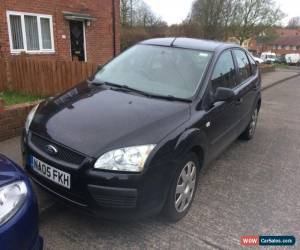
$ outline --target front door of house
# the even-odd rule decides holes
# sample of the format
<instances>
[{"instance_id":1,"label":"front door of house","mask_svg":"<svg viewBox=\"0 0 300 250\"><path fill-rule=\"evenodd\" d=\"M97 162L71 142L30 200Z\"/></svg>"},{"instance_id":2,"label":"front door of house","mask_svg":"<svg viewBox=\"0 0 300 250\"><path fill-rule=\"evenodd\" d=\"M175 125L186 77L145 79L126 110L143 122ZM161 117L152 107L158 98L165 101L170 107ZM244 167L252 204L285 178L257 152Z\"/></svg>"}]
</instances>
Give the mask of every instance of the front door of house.
<instances>
[{"instance_id":1,"label":"front door of house","mask_svg":"<svg viewBox=\"0 0 300 250\"><path fill-rule=\"evenodd\" d=\"M80 21L70 21L70 34L71 46L71 50L72 60L85 61L85 57L84 30L84 23Z\"/></svg>"}]
</instances>

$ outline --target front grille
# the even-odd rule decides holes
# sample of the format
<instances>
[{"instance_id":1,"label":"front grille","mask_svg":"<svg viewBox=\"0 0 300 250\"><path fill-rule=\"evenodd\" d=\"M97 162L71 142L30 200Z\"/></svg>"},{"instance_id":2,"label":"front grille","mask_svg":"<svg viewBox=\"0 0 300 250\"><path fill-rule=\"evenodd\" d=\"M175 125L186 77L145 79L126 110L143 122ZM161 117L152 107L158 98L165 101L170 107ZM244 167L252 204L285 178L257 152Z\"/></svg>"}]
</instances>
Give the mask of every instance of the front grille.
<instances>
[{"instance_id":1,"label":"front grille","mask_svg":"<svg viewBox=\"0 0 300 250\"><path fill-rule=\"evenodd\" d=\"M49 154L49 153L46 148L47 145L52 145L56 147L58 151L59 152L55 155L51 155L51 157L58 160L77 165L81 164L85 158L86 157L82 155L58 144L32 133L31 137L31 141L36 147L44 152L44 153Z\"/></svg>"},{"instance_id":2,"label":"front grille","mask_svg":"<svg viewBox=\"0 0 300 250\"><path fill-rule=\"evenodd\" d=\"M136 205L136 197L126 196L128 197L120 196L114 196L99 194L94 194L93 197L99 206L105 207L118 208L134 208Z\"/></svg>"},{"instance_id":3,"label":"front grille","mask_svg":"<svg viewBox=\"0 0 300 250\"><path fill-rule=\"evenodd\" d=\"M114 188L110 188L91 185L88 185L88 188L93 198L97 203L99 206L109 208L135 208L137 203L137 190L133 189Z\"/></svg>"}]
</instances>

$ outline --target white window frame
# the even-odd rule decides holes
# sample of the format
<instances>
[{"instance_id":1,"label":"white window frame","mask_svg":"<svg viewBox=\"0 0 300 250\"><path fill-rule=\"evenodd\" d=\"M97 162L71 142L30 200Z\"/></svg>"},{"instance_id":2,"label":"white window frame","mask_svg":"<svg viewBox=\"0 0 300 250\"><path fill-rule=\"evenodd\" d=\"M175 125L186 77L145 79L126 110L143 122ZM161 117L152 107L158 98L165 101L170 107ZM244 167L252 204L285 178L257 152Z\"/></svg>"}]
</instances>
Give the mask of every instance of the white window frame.
<instances>
[{"instance_id":1,"label":"white window frame","mask_svg":"<svg viewBox=\"0 0 300 250\"><path fill-rule=\"evenodd\" d=\"M9 38L10 45L10 49L12 54L18 54L22 52L25 52L29 54L44 54L55 53L54 43L53 24L53 20L52 15L39 14L35 13L21 12L11 11L7 11L7 19ZM24 16L27 16L25 15L37 17L38 32L39 42L39 50L28 50L27 47L27 43L25 29L25 23ZM11 28L10 19L10 15L14 15L22 17L21 18L21 23L23 40L23 44L24 48L22 49L13 49L12 35ZM43 49L42 39L41 26L41 18L45 18L49 19L50 29L51 43L52 49Z\"/></svg>"},{"instance_id":2,"label":"white window frame","mask_svg":"<svg viewBox=\"0 0 300 250\"><path fill-rule=\"evenodd\" d=\"M83 22L83 26L84 40L84 48L85 58L85 62L87 62L87 54L86 39L86 22Z\"/></svg>"}]
</instances>

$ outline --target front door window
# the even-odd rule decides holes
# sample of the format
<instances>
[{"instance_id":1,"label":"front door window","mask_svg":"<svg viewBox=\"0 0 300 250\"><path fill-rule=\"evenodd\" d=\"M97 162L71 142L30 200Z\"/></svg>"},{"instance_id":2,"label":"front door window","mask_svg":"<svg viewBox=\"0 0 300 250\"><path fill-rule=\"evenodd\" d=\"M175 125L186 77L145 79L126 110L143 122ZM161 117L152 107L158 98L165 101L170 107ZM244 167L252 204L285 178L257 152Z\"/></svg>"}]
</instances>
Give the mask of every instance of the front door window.
<instances>
[{"instance_id":1,"label":"front door window","mask_svg":"<svg viewBox=\"0 0 300 250\"><path fill-rule=\"evenodd\" d=\"M236 73L233 58L231 52L227 49L220 57L215 67L212 77L211 81L212 83L212 88L214 92L215 92L218 87L233 88L235 87L236 83Z\"/></svg>"}]
</instances>

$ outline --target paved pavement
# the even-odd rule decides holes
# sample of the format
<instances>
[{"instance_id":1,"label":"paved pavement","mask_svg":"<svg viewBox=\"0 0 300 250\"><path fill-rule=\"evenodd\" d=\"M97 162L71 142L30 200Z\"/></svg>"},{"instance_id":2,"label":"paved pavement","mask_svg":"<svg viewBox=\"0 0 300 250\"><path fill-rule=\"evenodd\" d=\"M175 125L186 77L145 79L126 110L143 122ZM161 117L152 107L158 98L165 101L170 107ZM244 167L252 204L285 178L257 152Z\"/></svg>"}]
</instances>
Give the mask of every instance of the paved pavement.
<instances>
[{"instance_id":1,"label":"paved pavement","mask_svg":"<svg viewBox=\"0 0 300 250\"><path fill-rule=\"evenodd\" d=\"M279 69L274 72L270 72L262 74L262 88L265 89L277 84L288 79L290 79L300 75L300 68L296 67L298 68L284 69Z\"/></svg>"},{"instance_id":2,"label":"paved pavement","mask_svg":"<svg viewBox=\"0 0 300 250\"><path fill-rule=\"evenodd\" d=\"M300 125L300 76L264 91L262 108L255 138L249 142L236 141L215 161L203 170L200 177L199 188L193 206L186 218L175 224L168 224L161 218L152 218L133 223L121 223L92 218L73 209L56 203L40 215L40 231L45 240L45 249L146 249L240 249L239 240L241 235L293 235L300 241ZM21 160L14 151L18 149L15 145L19 139L14 139L0 144L0 152L4 152L14 159Z\"/></svg>"}]
</instances>

